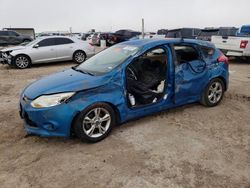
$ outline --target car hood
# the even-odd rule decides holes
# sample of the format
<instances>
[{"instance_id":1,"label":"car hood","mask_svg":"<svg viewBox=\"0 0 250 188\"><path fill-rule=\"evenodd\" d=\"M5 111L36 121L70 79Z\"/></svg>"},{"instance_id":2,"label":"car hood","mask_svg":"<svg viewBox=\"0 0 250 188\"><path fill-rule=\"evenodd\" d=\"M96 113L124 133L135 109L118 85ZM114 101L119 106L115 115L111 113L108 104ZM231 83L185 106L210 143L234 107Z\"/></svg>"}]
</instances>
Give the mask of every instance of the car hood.
<instances>
[{"instance_id":1,"label":"car hood","mask_svg":"<svg viewBox=\"0 0 250 188\"><path fill-rule=\"evenodd\" d=\"M10 51L21 50L27 48L24 46L13 46L15 47L10 47L2 49L1 51L4 52Z\"/></svg>"},{"instance_id":2,"label":"car hood","mask_svg":"<svg viewBox=\"0 0 250 188\"><path fill-rule=\"evenodd\" d=\"M23 93L26 97L30 99L34 99L41 95L57 93L65 92L78 91L85 90L98 87L103 85L108 82L109 82L109 78L107 78L104 76L93 76L76 71L72 69L69 69L64 71L47 76L44 77L34 82L25 88L24 92Z\"/></svg>"}]
</instances>

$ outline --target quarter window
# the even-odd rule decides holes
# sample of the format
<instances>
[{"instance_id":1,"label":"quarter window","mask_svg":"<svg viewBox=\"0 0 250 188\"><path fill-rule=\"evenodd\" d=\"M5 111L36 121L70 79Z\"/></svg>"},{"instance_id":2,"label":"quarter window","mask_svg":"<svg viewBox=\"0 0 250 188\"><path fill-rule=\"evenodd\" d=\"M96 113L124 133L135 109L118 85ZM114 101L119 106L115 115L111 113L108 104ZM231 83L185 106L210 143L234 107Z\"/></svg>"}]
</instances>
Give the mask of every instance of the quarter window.
<instances>
[{"instance_id":1,"label":"quarter window","mask_svg":"<svg viewBox=\"0 0 250 188\"><path fill-rule=\"evenodd\" d=\"M55 41L56 45L70 44L74 42L70 39L66 38L55 38Z\"/></svg>"}]
</instances>

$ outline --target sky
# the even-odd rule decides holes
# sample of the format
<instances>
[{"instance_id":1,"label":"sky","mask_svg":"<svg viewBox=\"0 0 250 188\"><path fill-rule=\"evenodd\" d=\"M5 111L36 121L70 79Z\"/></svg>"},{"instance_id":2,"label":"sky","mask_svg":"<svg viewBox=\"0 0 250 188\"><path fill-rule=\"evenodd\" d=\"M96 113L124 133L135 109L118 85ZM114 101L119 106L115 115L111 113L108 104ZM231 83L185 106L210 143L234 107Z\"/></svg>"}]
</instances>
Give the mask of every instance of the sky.
<instances>
[{"instance_id":1,"label":"sky","mask_svg":"<svg viewBox=\"0 0 250 188\"><path fill-rule=\"evenodd\" d=\"M71 26L73 32L86 32L92 29L99 31L115 31L121 29L126 29L141 30L141 19L144 18L145 24L145 31L156 31L159 29L172 29L182 27L196 27L200 28L207 27L230 26L234 26L238 27L245 24L250 24L250 0L163 0L0 0L0 28L11 27L28 27L35 28L35 32L50 31L69 31Z\"/></svg>"}]
</instances>

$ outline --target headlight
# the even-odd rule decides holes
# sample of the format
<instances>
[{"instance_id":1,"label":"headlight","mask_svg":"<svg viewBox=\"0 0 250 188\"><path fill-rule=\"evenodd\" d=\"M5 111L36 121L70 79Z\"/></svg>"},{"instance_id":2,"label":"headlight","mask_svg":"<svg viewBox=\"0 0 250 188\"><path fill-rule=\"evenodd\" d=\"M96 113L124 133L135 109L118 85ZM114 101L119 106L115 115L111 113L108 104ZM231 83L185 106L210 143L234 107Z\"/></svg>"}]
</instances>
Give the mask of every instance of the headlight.
<instances>
[{"instance_id":1,"label":"headlight","mask_svg":"<svg viewBox=\"0 0 250 188\"><path fill-rule=\"evenodd\" d=\"M35 108L39 108L50 107L58 105L66 101L76 93L74 92L68 92L66 93L62 93L50 95L43 95L39 97L33 101L31 102L31 106Z\"/></svg>"}]
</instances>

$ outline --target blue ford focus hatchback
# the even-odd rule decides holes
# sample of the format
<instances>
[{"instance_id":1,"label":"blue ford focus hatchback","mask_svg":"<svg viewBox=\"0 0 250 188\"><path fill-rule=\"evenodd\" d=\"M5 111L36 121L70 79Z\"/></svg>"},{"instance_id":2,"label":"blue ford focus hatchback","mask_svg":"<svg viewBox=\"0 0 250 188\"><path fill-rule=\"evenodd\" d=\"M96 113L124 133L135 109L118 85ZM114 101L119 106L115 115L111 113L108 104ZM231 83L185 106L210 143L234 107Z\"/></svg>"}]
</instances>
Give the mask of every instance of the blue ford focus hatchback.
<instances>
[{"instance_id":1,"label":"blue ford focus hatchback","mask_svg":"<svg viewBox=\"0 0 250 188\"><path fill-rule=\"evenodd\" d=\"M144 116L188 103L199 102L206 106L213 107L220 103L224 93L228 87L228 60L213 44L204 41L183 39L168 39L162 40L146 39L130 41L118 44L99 53L78 66L69 69L43 78L26 87L22 93L20 99L20 114L25 123L25 128L28 134L34 134L42 136L57 136L68 137L72 134L77 135L80 139L91 142L96 142L106 138L114 126L132 119Z\"/></svg>"}]
</instances>

